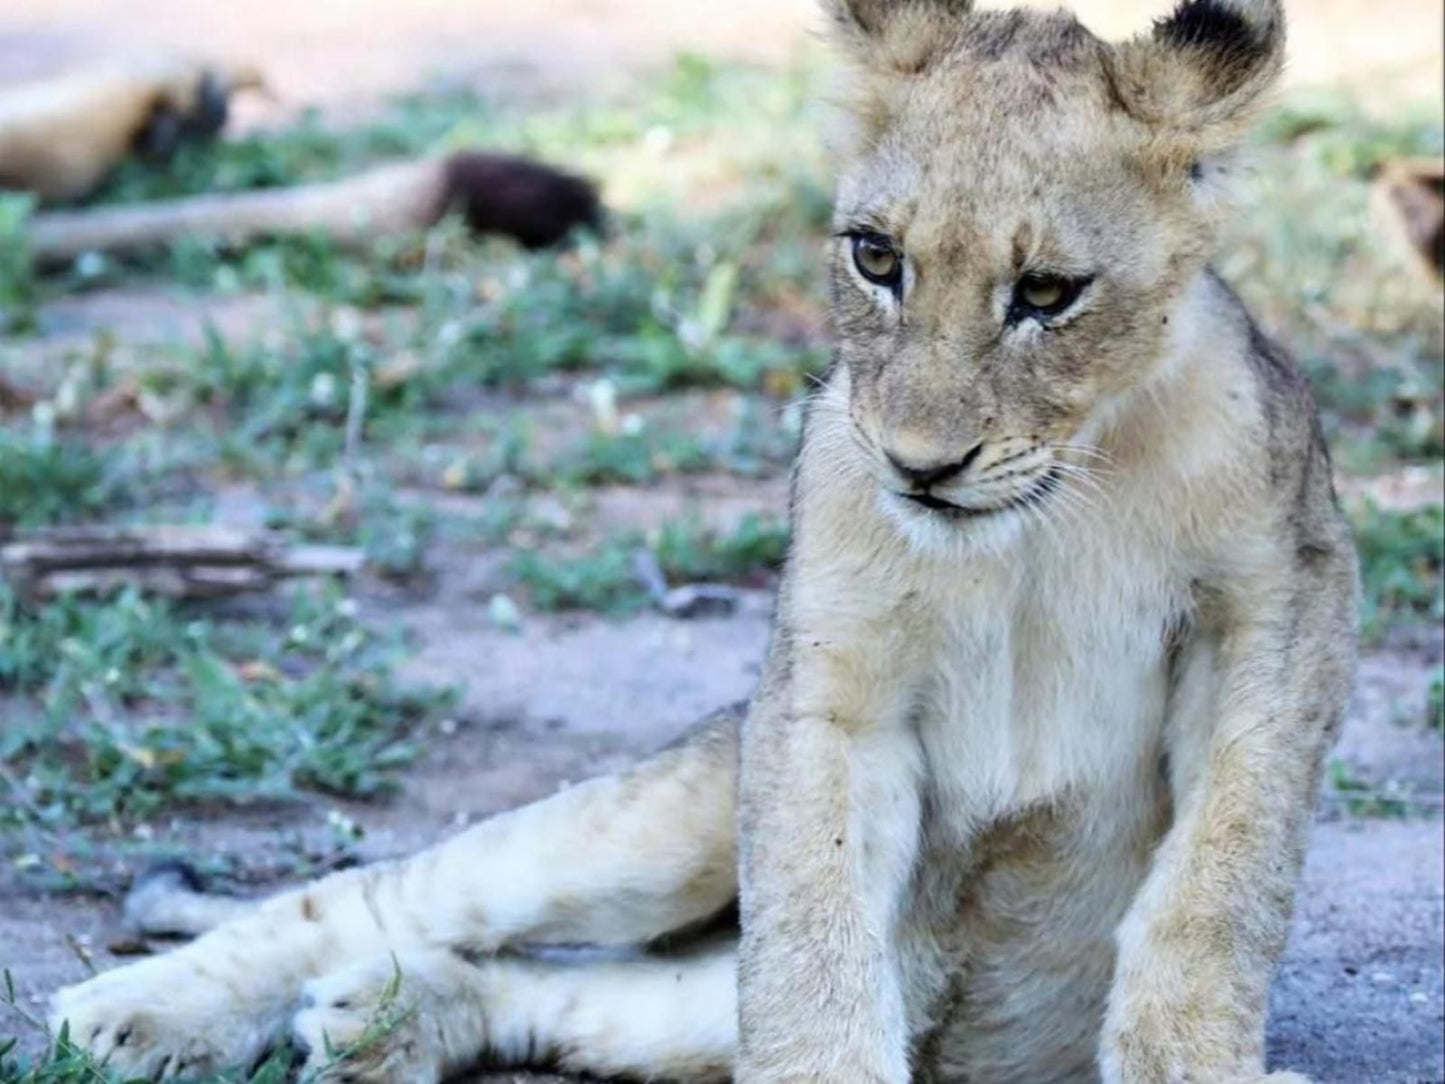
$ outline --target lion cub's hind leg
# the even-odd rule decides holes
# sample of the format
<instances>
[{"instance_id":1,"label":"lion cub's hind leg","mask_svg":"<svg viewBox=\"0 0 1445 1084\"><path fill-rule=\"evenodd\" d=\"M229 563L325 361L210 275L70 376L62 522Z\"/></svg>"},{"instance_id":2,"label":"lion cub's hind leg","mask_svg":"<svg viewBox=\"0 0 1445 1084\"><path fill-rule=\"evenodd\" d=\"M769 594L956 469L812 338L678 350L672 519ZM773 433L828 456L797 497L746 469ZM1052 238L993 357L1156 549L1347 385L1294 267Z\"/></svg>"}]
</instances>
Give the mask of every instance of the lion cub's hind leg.
<instances>
[{"instance_id":1,"label":"lion cub's hind leg","mask_svg":"<svg viewBox=\"0 0 1445 1084\"><path fill-rule=\"evenodd\" d=\"M410 926L409 939L433 946L488 951L519 945L577 944L628 945L645 943L708 921L736 898L735 797L740 706L714 713L674 744L617 775L592 779L542 801L495 816L398 864L373 902L389 911L389 926ZM163 863L139 877L123 904L126 923L138 934L194 938L256 912L265 901L208 893L195 873L181 863Z\"/></svg>"},{"instance_id":2,"label":"lion cub's hind leg","mask_svg":"<svg viewBox=\"0 0 1445 1084\"><path fill-rule=\"evenodd\" d=\"M325 1078L369 1084L429 1084L480 1064L514 1066L549 1065L608 1078L667 1079L690 1084L728 1080L736 1045L736 946L731 940L683 955L603 962L553 962L513 956L472 961L445 950L376 957L308 982L293 1024L293 1041L308 1054L307 1068Z\"/></svg>"},{"instance_id":3,"label":"lion cub's hind leg","mask_svg":"<svg viewBox=\"0 0 1445 1084\"><path fill-rule=\"evenodd\" d=\"M51 1014L55 1027L68 1020L79 1044L109 1058L112 1069L134 1075L195 1075L239 1067L257 1058L285 1027L305 983L375 957L454 952L489 953L520 945L587 943L617 945L645 943L708 919L726 909L737 893L734 806L737 765L737 717L723 712L680 743L622 774L584 782L540 802L494 817L443 843L404 860L347 870L257 903L206 896L178 875L144 884L133 902L137 926L203 935L174 951L111 971L56 993Z\"/></svg>"}]
</instances>

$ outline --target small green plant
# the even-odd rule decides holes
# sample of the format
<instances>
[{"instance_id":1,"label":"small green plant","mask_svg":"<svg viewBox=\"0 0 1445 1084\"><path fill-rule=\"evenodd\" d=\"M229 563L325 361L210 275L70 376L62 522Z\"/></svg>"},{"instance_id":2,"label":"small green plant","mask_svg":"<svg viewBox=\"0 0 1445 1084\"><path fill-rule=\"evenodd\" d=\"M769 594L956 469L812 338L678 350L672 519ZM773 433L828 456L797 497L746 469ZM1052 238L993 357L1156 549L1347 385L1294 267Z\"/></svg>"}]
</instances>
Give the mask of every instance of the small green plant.
<instances>
[{"instance_id":1,"label":"small green plant","mask_svg":"<svg viewBox=\"0 0 1445 1084\"><path fill-rule=\"evenodd\" d=\"M363 1030L353 1041L340 1046L333 1046L327 1036L325 1051L326 1059L324 1066L306 1077L308 1082L322 1077L331 1078L331 1071L345 1066L348 1062L372 1052L399 1028L409 1023L415 1018L418 1008L414 1000L403 997L403 974L398 960L392 956L393 973L383 989L371 1016Z\"/></svg>"},{"instance_id":2,"label":"small green plant","mask_svg":"<svg viewBox=\"0 0 1445 1084\"><path fill-rule=\"evenodd\" d=\"M699 472L713 466L713 459L700 441L689 434L643 428L637 432L615 433L594 430L560 457L546 474L545 482L578 486L614 484L644 484L662 475Z\"/></svg>"},{"instance_id":3,"label":"small green plant","mask_svg":"<svg viewBox=\"0 0 1445 1084\"><path fill-rule=\"evenodd\" d=\"M238 347L208 328L205 349L188 368L199 403L223 410L233 420L222 445L222 451L240 461L263 462L280 458L281 465L296 461L309 465L332 463L341 452L352 383L357 367L365 368L371 360L365 343L339 336L327 321L294 319L282 341L258 340Z\"/></svg>"},{"instance_id":4,"label":"small green plant","mask_svg":"<svg viewBox=\"0 0 1445 1084\"><path fill-rule=\"evenodd\" d=\"M1328 767L1329 792L1353 816L1368 818L1401 819L1408 815L1412 807L1410 792L1394 783L1377 785L1356 775L1352 767L1342 760L1332 759Z\"/></svg>"},{"instance_id":5,"label":"small green plant","mask_svg":"<svg viewBox=\"0 0 1445 1084\"><path fill-rule=\"evenodd\" d=\"M33 206L33 197L0 191L0 333L17 333L31 329L35 319L36 285L28 243L28 222Z\"/></svg>"},{"instance_id":6,"label":"small green plant","mask_svg":"<svg viewBox=\"0 0 1445 1084\"><path fill-rule=\"evenodd\" d=\"M508 568L513 579L526 589L533 605L542 610L589 610L612 614L625 613L649 603L647 585L638 567L639 558L648 552L665 578L673 584L700 581L759 583L780 565L787 548L787 526L779 519L749 514L732 531L721 533L707 529L695 517L666 523L649 542L633 532L605 539L584 555L562 556L530 550L515 554Z\"/></svg>"},{"instance_id":7,"label":"small green plant","mask_svg":"<svg viewBox=\"0 0 1445 1084\"><path fill-rule=\"evenodd\" d=\"M788 542L787 524L778 518L749 514L732 531L721 534L704 528L694 519L685 519L666 524L659 533L654 549L659 565L671 582L720 581L744 582L755 581L777 570L785 556Z\"/></svg>"},{"instance_id":8,"label":"small green plant","mask_svg":"<svg viewBox=\"0 0 1445 1084\"><path fill-rule=\"evenodd\" d=\"M19 1002L13 976L8 969L0 973L0 1010L6 1010L28 1029L46 1038L41 1054L28 1058L18 1053L19 1038L0 1035L0 1084L134 1084L133 1080L100 1063L72 1041L66 1024L55 1034ZM316 1084L334 1077L335 1071L345 1063L371 1050L411 1019L415 1010L401 998L402 975L399 967L383 991L373 1016L357 1039L343 1046L326 1048L324 1063L299 1074L294 1073L295 1052L289 1042L281 1041L254 1067L187 1078L189 1084Z\"/></svg>"},{"instance_id":9,"label":"small green plant","mask_svg":"<svg viewBox=\"0 0 1445 1084\"><path fill-rule=\"evenodd\" d=\"M511 577L526 589L533 605L543 611L586 610L615 614L636 610L646 605L649 596L636 570L636 558L641 546L635 538L609 540L595 547L591 553L578 556L556 556L533 551L516 553L508 565Z\"/></svg>"},{"instance_id":10,"label":"small green plant","mask_svg":"<svg viewBox=\"0 0 1445 1084\"><path fill-rule=\"evenodd\" d=\"M1410 511L1390 511L1368 503L1356 517L1357 544L1360 556L1363 600L1362 627L1366 640L1378 640L1387 628L1405 622L1445 620L1445 506L1431 505Z\"/></svg>"},{"instance_id":11,"label":"small green plant","mask_svg":"<svg viewBox=\"0 0 1445 1084\"><path fill-rule=\"evenodd\" d=\"M18 1038L0 1039L0 1084L124 1084L118 1074L107 1070L84 1051L70 1042L68 1031L64 1031L48 1043L46 1049L36 1058L24 1058L18 1052ZM9 972L5 972L5 981L11 983ZM13 1010L17 1009L13 1002L5 1002Z\"/></svg>"},{"instance_id":12,"label":"small green plant","mask_svg":"<svg viewBox=\"0 0 1445 1084\"><path fill-rule=\"evenodd\" d=\"M57 434L51 426L24 424L15 428L0 428L0 526L33 527L64 523L92 517L120 498L121 486L101 454L76 439Z\"/></svg>"},{"instance_id":13,"label":"small green plant","mask_svg":"<svg viewBox=\"0 0 1445 1084\"><path fill-rule=\"evenodd\" d=\"M424 572L427 549L436 532L439 518L429 506L412 501L400 501L384 486L374 485L365 488L358 500L358 507L345 523L338 525L279 511L270 518L269 526L290 530L308 540L343 545L357 545L364 551L368 565L372 570L389 579L407 580Z\"/></svg>"}]
</instances>

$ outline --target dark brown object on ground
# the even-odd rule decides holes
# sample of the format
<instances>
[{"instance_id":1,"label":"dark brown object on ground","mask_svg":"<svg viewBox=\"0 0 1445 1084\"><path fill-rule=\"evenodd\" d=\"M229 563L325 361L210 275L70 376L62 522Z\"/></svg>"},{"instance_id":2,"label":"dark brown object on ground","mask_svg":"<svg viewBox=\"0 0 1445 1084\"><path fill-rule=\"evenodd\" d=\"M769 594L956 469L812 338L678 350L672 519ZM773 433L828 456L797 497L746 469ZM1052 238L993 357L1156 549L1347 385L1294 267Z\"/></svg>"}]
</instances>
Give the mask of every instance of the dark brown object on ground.
<instances>
[{"instance_id":1,"label":"dark brown object on ground","mask_svg":"<svg viewBox=\"0 0 1445 1084\"><path fill-rule=\"evenodd\" d=\"M595 186L586 179L518 157L486 153L458 153L445 161L447 208L460 210L470 228L478 234L494 233L510 236L529 249L556 245L578 226L601 232L604 216Z\"/></svg>"},{"instance_id":2,"label":"dark brown object on ground","mask_svg":"<svg viewBox=\"0 0 1445 1084\"><path fill-rule=\"evenodd\" d=\"M153 248L186 236L199 236L237 247L261 237L296 233L321 234L344 247L367 248L380 237L429 228L451 210L462 212L473 231L506 234L530 249L558 243L575 227L600 228L604 217L595 187L585 179L521 158L495 154L462 152L448 157L382 166L339 181L280 188L207 195L123 206L37 214L30 224L29 243L33 260L40 266L64 265L86 252L127 253Z\"/></svg>"}]
</instances>

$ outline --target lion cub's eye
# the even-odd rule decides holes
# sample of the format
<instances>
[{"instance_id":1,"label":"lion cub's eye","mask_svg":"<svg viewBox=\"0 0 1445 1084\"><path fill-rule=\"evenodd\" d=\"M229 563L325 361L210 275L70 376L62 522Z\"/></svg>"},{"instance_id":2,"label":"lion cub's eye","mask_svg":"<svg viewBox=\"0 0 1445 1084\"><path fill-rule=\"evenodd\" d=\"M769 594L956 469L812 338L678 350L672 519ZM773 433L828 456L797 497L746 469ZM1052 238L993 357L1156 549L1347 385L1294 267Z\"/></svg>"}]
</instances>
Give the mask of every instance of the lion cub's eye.
<instances>
[{"instance_id":1,"label":"lion cub's eye","mask_svg":"<svg viewBox=\"0 0 1445 1084\"><path fill-rule=\"evenodd\" d=\"M1010 314L1010 322L1015 322L1029 316L1046 317L1058 316L1072 306L1092 280L1091 278L1067 278L1062 276L1031 274L1020 279L1015 287Z\"/></svg>"},{"instance_id":2,"label":"lion cub's eye","mask_svg":"<svg viewBox=\"0 0 1445 1084\"><path fill-rule=\"evenodd\" d=\"M860 273L870 282L884 286L896 292L901 282L903 264L902 257L887 238L874 234L859 234L852 237L852 249L854 262Z\"/></svg>"}]
</instances>

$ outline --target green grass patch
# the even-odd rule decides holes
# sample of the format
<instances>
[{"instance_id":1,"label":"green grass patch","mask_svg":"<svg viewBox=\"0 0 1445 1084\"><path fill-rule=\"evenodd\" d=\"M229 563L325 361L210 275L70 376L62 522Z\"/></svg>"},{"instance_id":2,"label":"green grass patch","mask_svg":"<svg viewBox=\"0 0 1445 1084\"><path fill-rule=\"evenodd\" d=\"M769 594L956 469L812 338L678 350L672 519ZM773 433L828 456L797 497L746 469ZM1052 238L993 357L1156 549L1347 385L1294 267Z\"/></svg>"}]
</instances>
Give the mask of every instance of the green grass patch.
<instances>
[{"instance_id":1,"label":"green grass patch","mask_svg":"<svg viewBox=\"0 0 1445 1084\"><path fill-rule=\"evenodd\" d=\"M288 510L279 510L269 518L268 526L290 531L310 541L361 547L372 571L390 579L407 580L424 573L427 549L437 533L439 518L431 507L412 501L400 501L384 487L370 486L358 497L356 511L337 524L293 514Z\"/></svg>"},{"instance_id":2,"label":"green grass patch","mask_svg":"<svg viewBox=\"0 0 1445 1084\"><path fill-rule=\"evenodd\" d=\"M586 242L573 253L519 257L511 280L490 283L491 299L478 306L474 298L447 295L443 305L430 307L428 339L443 344L433 369L472 386L519 387L558 372L588 370L614 373L623 396L694 386L758 387L771 372L796 373L818 371L825 361L816 346L784 346L764 337L737 332L733 325L747 290L762 291L755 271L745 276L740 264L721 259L708 248L717 235L708 222L683 223L637 219L627 224L630 236L616 238L604 248ZM671 249L685 250L669 258Z\"/></svg>"},{"instance_id":3,"label":"green grass patch","mask_svg":"<svg viewBox=\"0 0 1445 1084\"><path fill-rule=\"evenodd\" d=\"M1278 333L1304 363L1313 380L1338 463L1349 469L1374 471L1399 460L1432 460L1445 454L1445 419L1442 415L1445 334L1438 290L1421 276L1397 231L1372 207L1371 182L1378 167L1395 157L1438 157L1442 152L1442 127L1438 102L1375 116L1344 92L1300 92L1291 95L1261 126L1241 193L1242 211L1219 265L1265 325Z\"/></svg>"},{"instance_id":4,"label":"green grass patch","mask_svg":"<svg viewBox=\"0 0 1445 1084\"><path fill-rule=\"evenodd\" d=\"M664 475L702 472L715 465L715 460L703 442L696 437L682 432L645 429L639 431L618 433L593 430L550 466L539 480L552 484L583 486L611 484L643 484Z\"/></svg>"},{"instance_id":5,"label":"green grass patch","mask_svg":"<svg viewBox=\"0 0 1445 1084\"><path fill-rule=\"evenodd\" d=\"M1328 782L1330 796L1337 800L1349 814L1357 817L1383 819L1402 819L1409 814L1414 804L1410 793L1395 783L1376 784L1357 775L1347 763L1333 758L1328 764Z\"/></svg>"},{"instance_id":6,"label":"green grass patch","mask_svg":"<svg viewBox=\"0 0 1445 1084\"><path fill-rule=\"evenodd\" d=\"M525 589L533 607L543 611L586 610L616 615L640 609L648 603L648 594L636 570L636 557L641 548L638 539L612 539L599 545L589 553L577 556L559 556L533 551L522 551L513 555L508 567L511 578Z\"/></svg>"},{"instance_id":7,"label":"green grass patch","mask_svg":"<svg viewBox=\"0 0 1445 1084\"><path fill-rule=\"evenodd\" d=\"M50 426L24 422L14 427L0 427L0 527L38 527L91 518L120 500L124 489L112 465L103 453L70 436L59 434Z\"/></svg>"},{"instance_id":8,"label":"green grass patch","mask_svg":"<svg viewBox=\"0 0 1445 1084\"><path fill-rule=\"evenodd\" d=\"M13 976L8 969L0 973L0 1014L8 1010L25 1028L46 1035L45 1047L38 1057L23 1057L18 1054L18 1038L0 1036L0 1084L140 1084L135 1078L130 1078L96 1061L89 1053L72 1042L66 1024L58 1034L51 1034L44 1023L19 1004ZM356 1055L370 1051L410 1018L416 1007L401 996L404 976L398 971L383 992L373 1016L360 1036L350 1044L336 1048L327 1047L324 1065L301 1073L293 1071L294 1051L288 1042L280 1042L259 1064L251 1068L187 1078L188 1084L316 1084L334 1078L335 1071Z\"/></svg>"},{"instance_id":9,"label":"green grass patch","mask_svg":"<svg viewBox=\"0 0 1445 1084\"><path fill-rule=\"evenodd\" d=\"M16 1051L18 1040L0 1038L0 1084L141 1084L136 1078L129 1078L95 1061L93 1057L71 1041L68 1030L48 1041L44 1051L36 1058L21 1057ZM291 1047L283 1045L274 1050L254 1069L184 1078L188 1084L318 1084L324 1078L318 1071L297 1075L292 1070L293 1053ZM347 1051L336 1051L333 1062L339 1064L345 1059ZM379 1029L388 1027L384 1019L378 1025Z\"/></svg>"},{"instance_id":10,"label":"green grass patch","mask_svg":"<svg viewBox=\"0 0 1445 1084\"><path fill-rule=\"evenodd\" d=\"M292 798L303 788L362 798L394 789L397 771L413 757L412 731L447 703L447 694L401 686L387 665L393 649L358 621L349 605L333 592L300 594L286 622L224 620L196 614L128 591L100 603L68 597L31 609L0 588L0 694L27 696L34 710L12 711L0 740L0 760L23 785L0 817L49 823L136 819L177 803Z\"/></svg>"},{"instance_id":11,"label":"green grass patch","mask_svg":"<svg viewBox=\"0 0 1445 1084\"><path fill-rule=\"evenodd\" d=\"M471 91L403 96L368 121L348 127L327 124L318 111L309 110L287 127L206 143L186 143L162 169L140 160L127 161L90 203L125 203L286 186L335 179L387 159L416 157L465 142L480 142L489 135L495 108Z\"/></svg>"},{"instance_id":12,"label":"green grass patch","mask_svg":"<svg viewBox=\"0 0 1445 1084\"><path fill-rule=\"evenodd\" d=\"M1433 505L1406 512L1390 511L1367 504L1356 516L1356 539L1360 557L1363 599L1362 627L1366 641L1377 641L1390 627L1445 620L1445 506Z\"/></svg>"},{"instance_id":13,"label":"green grass patch","mask_svg":"<svg viewBox=\"0 0 1445 1084\"><path fill-rule=\"evenodd\" d=\"M16 333L30 330L34 325L37 290L28 243L28 221L33 209L33 200L31 196L0 191L0 333Z\"/></svg>"},{"instance_id":14,"label":"green grass patch","mask_svg":"<svg viewBox=\"0 0 1445 1084\"><path fill-rule=\"evenodd\" d=\"M1445 133L1442 129L1438 103L1392 109L1386 114L1371 112L1345 88L1316 88L1294 92L1266 117L1256 132L1256 141L1265 145L1296 146L1310 161L1339 176L1367 180L1373 177L1379 167L1392 159L1407 156L1438 156L1445 152Z\"/></svg>"},{"instance_id":15,"label":"green grass patch","mask_svg":"<svg viewBox=\"0 0 1445 1084\"><path fill-rule=\"evenodd\" d=\"M650 539L634 532L603 540L586 554L565 556L536 551L516 552L508 566L512 579L526 590L533 606L542 611L588 610L614 615L640 609L651 601L638 568L639 556L649 553L670 585L702 581L760 584L781 565L787 546L787 525L774 518L749 514L730 532L709 531L695 517L668 522Z\"/></svg>"},{"instance_id":16,"label":"green grass patch","mask_svg":"<svg viewBox=\"0 0 1445 1084\"><path fill-rule=\"evenodd\" d=\"M671 582L722 581L727 582L755 582L780 568L786 554L789 534L786 522L776 517L749 514L731 531L724 533L709 531L695 520L685 519L665 524L652 547L661 569Z\"/></svg>"}]
</instances>

